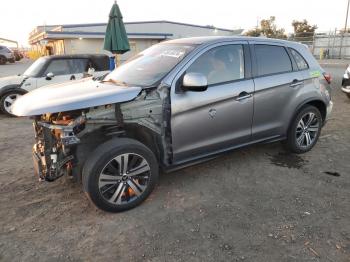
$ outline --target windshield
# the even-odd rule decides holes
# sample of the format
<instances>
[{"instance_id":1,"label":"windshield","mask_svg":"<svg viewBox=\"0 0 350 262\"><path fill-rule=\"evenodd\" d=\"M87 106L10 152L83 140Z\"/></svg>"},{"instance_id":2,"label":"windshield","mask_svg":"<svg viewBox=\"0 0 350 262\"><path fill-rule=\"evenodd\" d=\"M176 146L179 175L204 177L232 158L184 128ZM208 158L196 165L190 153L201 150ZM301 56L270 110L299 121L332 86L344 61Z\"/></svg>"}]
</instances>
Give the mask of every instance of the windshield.
<instances>
[{"instance_id":1,"label":"windshield","mask_svg":"<svg viewBox=\"0 0 350 262\"><path fill-rule=\"evenodd\" d=\"M46 59L42 57L38 59L22 74L25 76L31 76L29 77L37 76L37 75L41 70L43 66L46 62Z\"/></svg>"},{"instance_id":2,"label":"windshield","mask_svg":"<svg viewBox=\"0 0 350 262\"><path fill-rule=\"evenodd\" d=\"M116 84L144 86L154 86L190 52L196 47L194 45L176 44L168 44L164 43L153 46L130 59L105 77L104 82L111 82Z\"/></svg>"}]
</instances>

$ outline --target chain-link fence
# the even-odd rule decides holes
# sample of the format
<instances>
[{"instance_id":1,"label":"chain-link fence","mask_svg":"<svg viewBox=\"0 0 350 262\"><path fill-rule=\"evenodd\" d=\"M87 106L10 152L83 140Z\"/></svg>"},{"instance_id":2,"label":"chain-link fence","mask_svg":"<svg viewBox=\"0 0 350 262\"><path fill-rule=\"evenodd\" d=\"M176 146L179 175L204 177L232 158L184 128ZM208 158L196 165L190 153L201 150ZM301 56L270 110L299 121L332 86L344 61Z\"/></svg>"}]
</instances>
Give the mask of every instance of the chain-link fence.
<instances>
[{"instance_id":1,"label":"chain-link fence","mask_svg":"<svg viewBox=\"0 0 350 262\"><path fill-rule=\"evenodd\" d=\"M328 32L305 33L301 33L291 36L288 40L299 42L304 44L308 46L310 50L316 58L321 59L350 59L350 33L335 29Z\"/></svg>"}]
</instances>

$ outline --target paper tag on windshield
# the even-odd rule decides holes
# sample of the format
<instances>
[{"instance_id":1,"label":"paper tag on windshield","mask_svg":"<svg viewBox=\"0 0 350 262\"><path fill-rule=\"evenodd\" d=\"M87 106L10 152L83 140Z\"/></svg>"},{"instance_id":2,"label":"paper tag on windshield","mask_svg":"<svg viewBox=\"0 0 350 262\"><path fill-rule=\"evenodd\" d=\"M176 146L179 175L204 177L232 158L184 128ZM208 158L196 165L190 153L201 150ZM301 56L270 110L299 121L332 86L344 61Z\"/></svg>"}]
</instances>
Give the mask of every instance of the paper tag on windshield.
<instances>
[{"instance_id":1,"label":"paper tag on windshield","mask_svg":"<svg viewBox=\"0 0 350 262\"><path fill-rule=\"evenodd\" d=\"M167 50L163 51L161 54L160 52L160 56L166 56L171 57L178 58L184 55L185 53L184 51L174 50Z\"/></svg>"}]
</instances>

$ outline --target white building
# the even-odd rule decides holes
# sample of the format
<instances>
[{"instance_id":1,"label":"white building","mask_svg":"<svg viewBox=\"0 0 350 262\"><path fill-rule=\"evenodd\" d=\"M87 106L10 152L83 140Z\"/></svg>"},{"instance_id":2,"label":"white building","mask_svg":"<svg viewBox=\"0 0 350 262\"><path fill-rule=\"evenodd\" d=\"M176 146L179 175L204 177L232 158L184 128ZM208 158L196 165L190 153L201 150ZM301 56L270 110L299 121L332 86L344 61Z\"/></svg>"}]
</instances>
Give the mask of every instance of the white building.
<instances>
[{"instance_id":1,"label":"white building","mask_svg":"<svg viewBox=\"0 0 350 262\"><path fill-rule=\"evenodd\" d=\"M49 25L36 27L29 35L29 42L34 50L42 54L70 54L93 53L109 53L103 50L103 42L107 24L105 23L96 23L92 24ZM202 26L190 24L167 21L146 21L142 22L125 22L126 30L129 40L131 50L120 57L123 62L131 56L147 48L152 45L168 39L199 36L219 36L237 35L242 33L243 29L233 30L218 28L211 26Z\"/></svg>"}]
</instances>

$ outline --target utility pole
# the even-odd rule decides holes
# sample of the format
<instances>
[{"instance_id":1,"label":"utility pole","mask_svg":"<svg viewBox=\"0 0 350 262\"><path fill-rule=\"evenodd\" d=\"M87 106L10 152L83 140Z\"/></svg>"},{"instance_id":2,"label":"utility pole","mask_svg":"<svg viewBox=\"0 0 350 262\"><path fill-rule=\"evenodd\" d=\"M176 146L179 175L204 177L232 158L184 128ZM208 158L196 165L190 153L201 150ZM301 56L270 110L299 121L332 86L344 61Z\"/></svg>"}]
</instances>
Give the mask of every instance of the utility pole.
<instances>
[{"instance_id":1,"label":"utility pole","mask_svg":"<svg viewBox=\"0 0 350 262\"><path fill-rule=\"evenodd\" d=\"M347 8L346 17L345 21L344 32L346 32L347 28L348 17L349 11L350 0L348 0Z\"/></svg>"},{"instance_id":2,"label":"utility pole","mask_svg":"<svg viewBox=\"0 0 350 262\"><path fill-rule=\"evenodd\" d=\"M342 50L343 44L343 40L347 30L347 26L349 11L350 0L348 0L347 7L346 16L344 29L341 40L340 49L340 59L343 57L341 57L342 55Z\"/></svg>"}]
</instances>

